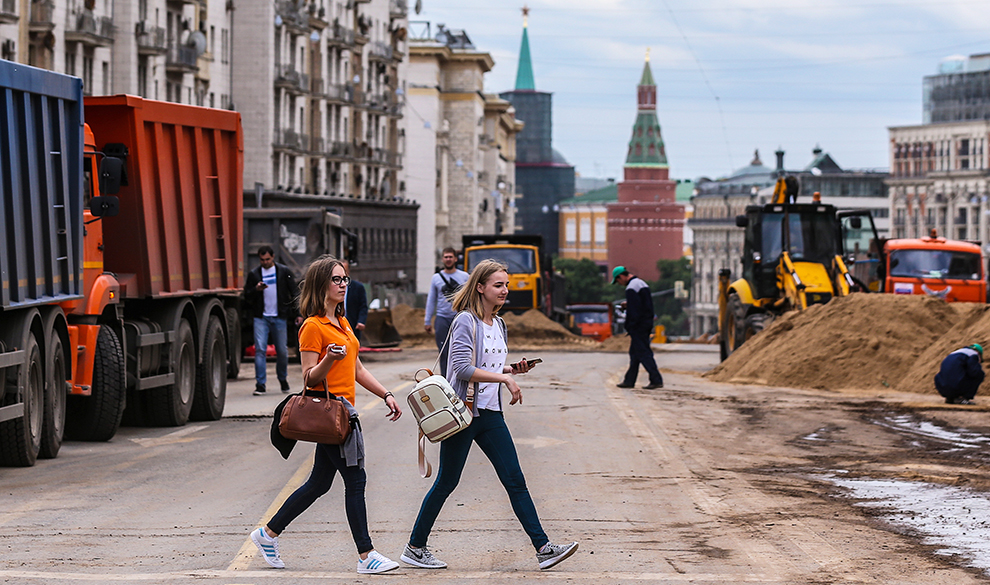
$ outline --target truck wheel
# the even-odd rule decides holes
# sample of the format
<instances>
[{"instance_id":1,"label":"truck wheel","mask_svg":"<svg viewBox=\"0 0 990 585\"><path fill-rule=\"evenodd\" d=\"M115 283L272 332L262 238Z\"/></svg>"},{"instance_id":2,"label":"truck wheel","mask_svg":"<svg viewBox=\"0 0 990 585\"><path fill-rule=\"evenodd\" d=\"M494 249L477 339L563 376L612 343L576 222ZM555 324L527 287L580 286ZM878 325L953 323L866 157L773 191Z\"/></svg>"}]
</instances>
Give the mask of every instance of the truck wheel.
<instances>
[{"instance_id":1,"label":"truck wheel","mask_svg":"<svg viewBox=\"0 0 990 585\"><path fill-rule=\"evenodd\" d=\"M754 313L746 317L745 324L745 340L748 340L766 329L773 322L773 315L765 313Z\"/></svg>"},{"instance_id":2,"label":"truck wheel","mask_svg":"<svg viewBox=\"0 0 990 585\"><path fill-rule=\"evenodd\" d=\"M44 390L45 382L41 354L36 338L31 334L26 349L27 361L19 367L9 367L6 382L8 393L20 396L24 411L22 417L0 423L0 465L25 467L34 465L40 450L43 421Z\"/></svg>"},{"instance_id":3,"label":"truck wheel","mask_svg":"<svg viewBox=\"0 0 990 585\"><path fill-rule=\"evenodd\" d=\"M228 359L227 352L228 348L221 323L218 317L214 316L209 319L205 338L201 363L197 373L195 396L190 418L194 420L219 420L222 415L225 403L225 399Z\"/></svg>"},{"instance_id":4,"label":"truck wheel","mask_svg":"<svg viewBox=\"0 0 990 585\"><path fill-rule=\"evenodd\" d=\"M239 371L242 357L241 344L241 325L239 312L235 309L229 307L226 311L229 335L228 339L227 364L227 378L236 380L239 375Z\"/></svg>"},{"instance_id":5,"label":"truck wheel","mask_svg":"<svg viewBox=\"0 0 990 585\"><path fill-rule=\"evenodd\" d=\"M175 382L171 385L150 390L147 397L149 423L153 426L182 426L188 421L192 406L195 391L196 365L195 340L189 323L183 318L178 328L172 352L173 368L175 375Z\"/></svg>"},{"instance_id":6,"label":"truck wheel","mask_svg":"<svg viewBox=\"0 0 990 585\"><path fill-rule=\"evenodd\" d=\"M39 454L40 458L55 458L59 452L65 430L67 393L66 382L68 378L61 337L53 331L48 353L49 359L49 377L45 389L43 419L41 446Z\"/></svg>"},{"instance_id":7,"label":"truck wheel","mask_svg":"<svg viewBox=\"0 0 990 585\"><path fill-rule=\"evenodd\" d=\"M126 380L123 351L117 334L110 326L102 325L98 334L94 357L92 392L90 396L67 396L66 438L88 441L108 441L114 436L120 424L125 406Z\"/></svg>"}]
</instances>

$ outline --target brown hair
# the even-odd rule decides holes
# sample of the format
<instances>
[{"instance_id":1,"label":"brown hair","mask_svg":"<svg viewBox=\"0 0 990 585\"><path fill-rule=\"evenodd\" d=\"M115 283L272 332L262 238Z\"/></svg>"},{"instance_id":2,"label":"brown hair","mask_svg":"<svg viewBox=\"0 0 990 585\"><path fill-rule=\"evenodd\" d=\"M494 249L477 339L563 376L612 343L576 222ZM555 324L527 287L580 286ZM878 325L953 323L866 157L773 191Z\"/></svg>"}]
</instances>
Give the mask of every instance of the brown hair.
<instances>
[{"instance_id":1,"label":"brown hair","mask_svg":"<svg viewBox=\"0 0 990 585\"><path fill-rule=\"evenodd\" d=\"M444 247L442 251L442 255L446 255L448 253L453 254L456 258L457 252L453 247Z\"/></svg>"},{"instance_id":2,"label":"brown hair","mask_svg":"<svg viewBox=\"0 0 990 585\"><path fill-rule=\"evenodd\" d=\"M301 291L299 299L299 310L304 317L319 316L325 316L327 290L331 283L331 277L334 269L338 266L343 267L341 261L330 255L323 255L308 266L305 276L301 284ZM336 305L335 315L340 316L344 315L343 302Z\"/></svg>"},{"instance_id":3,"label":"brown hair","mask_svg":"<svg viewBox=\"0 0 990 585\"><path fill-rule=\"evenodd\" d=\"M484 285L492 275L500 271L508 273L507 265L499 261L487 259L480 262L472 271L468 280L455 295L451 302L454 312L469 311L482 320L487 316L483 314L484 307L481 294L476 290L479 284ZM491 316L496 316L502 305L496 305Z\"/></svg>"}]
</instances>

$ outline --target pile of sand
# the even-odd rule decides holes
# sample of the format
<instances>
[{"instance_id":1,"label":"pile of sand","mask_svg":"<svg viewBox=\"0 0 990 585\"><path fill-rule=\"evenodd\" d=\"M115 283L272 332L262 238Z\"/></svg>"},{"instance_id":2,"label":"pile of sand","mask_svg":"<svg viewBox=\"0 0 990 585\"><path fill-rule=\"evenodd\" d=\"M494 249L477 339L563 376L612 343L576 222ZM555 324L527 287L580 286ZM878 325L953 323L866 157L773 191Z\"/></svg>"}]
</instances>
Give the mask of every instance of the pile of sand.
<instances>
[{"instance_id":1,"label":"pile of sand","mask_svg":"<svg viewBox=\"0 0 990 585\"><path fill-rule=\"evenodd\" d=\"M753 382L771 385L828 389L896 390L923 393L934 392L933 378L941 361L950 351L969 344L978 342L990 347L990 313L987 306L964 303L950 304L932 297L871 294L856 294L834 300L825 305L816 305L803 312L790 312L777 319L765 332L749 340L724 362L707 375L718 381Z\"/></svg>"}]
</instances>

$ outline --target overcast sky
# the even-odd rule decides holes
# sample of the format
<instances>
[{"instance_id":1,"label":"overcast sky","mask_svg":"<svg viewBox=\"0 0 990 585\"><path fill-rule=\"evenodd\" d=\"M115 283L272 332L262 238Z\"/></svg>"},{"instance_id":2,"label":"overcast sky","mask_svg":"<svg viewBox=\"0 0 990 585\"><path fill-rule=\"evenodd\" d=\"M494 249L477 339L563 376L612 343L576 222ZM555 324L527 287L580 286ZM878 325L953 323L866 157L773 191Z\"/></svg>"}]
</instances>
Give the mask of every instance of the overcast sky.
<instances>
[{"instance_id":1,"label":"overcast sky","mask_svg":"<svg viewBox=\"0 0 990 585\"><path fill-rule=\"evenodd\" d=\"M817 143L844 168L888 168L887 127L922 123L922 77L937 73L939 62L947 56L990 53L990 0L529 0L529 37L537 90L553 92L553 145L586 177L620 177L636 109L636 91L647 47L651 48L651 66L658 88L658 112L672 178L722 177L749 163L756 148L766 166L774 166L774 151L783 146L787 169L802 168L813 158L811 152ZM502 92L514 87L522 29L521 1L423 0L423 12L408 17L466 31L478 50L491 53L497 65L486 77L486 92Z\"/></svg>"}]
</instances>

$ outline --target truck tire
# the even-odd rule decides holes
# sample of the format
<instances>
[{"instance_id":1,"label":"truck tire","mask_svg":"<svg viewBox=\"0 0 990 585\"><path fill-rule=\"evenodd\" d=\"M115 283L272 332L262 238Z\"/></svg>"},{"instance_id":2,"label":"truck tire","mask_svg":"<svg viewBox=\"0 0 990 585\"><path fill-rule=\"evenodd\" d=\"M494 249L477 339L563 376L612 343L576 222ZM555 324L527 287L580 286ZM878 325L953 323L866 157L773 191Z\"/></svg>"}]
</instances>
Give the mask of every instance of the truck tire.
<instances>
[{"instance_id":1,"label":"truck tire","mask_svg":"<svg viewBox=\"0 0 990 585\"><path fill-rule=\"evenodd\" d=\"M19 367L10 367L5 380L8 394L20 395L24 411L22 417L0 423L0 465L26 467L34 465L40 451L43 422L43 411L45 379L41 353L35 336L31 333L26 349L27 360ZM19 392L23 387L24 393Z\"/></svg>"},{"instance_id":2,"label":"truck tire","mask_svg":"<svg viewBox=\"0 0 990 585\"><path fill-rule=\"evenodd\" d=\"M92 391L91 396L68 396L65 435L69 439L88 441L108 441L113 437L119 428L125 406L126 384L125 364L122 347L116 332L110 326L104 325L100 328L95 349Z\"/></svg>"},{"instance_id":3,"label":"truck tire","mask_svg":"<svg viewBox=\"0 0 990 585\"><path fill-rule=\"evenodd\" d=\"M233 308L227 308L226 314L229 336L228 335L227 370L227 378L237 380L242 359L241 342L241 325L239 312Z\"/></svg>"},{"instance_id":4,"label":"truck tire","mask_svg":"<svg viewBox=\"0 0 990 585\"><path fill-rule=\"evenodd\" d=\"M177 331L172 351L173 369L176 381L171 385L149 390L147 397L147 411L149 424L153 426L182 426L188 421L193 402L196 382L196 365L195 340L189 322L182 318Z\"/></svg>"},{"instance_id":5,"label":"truck tire","mask_svg":"<svg viewBox=\"0 0 990 585\"><path fill-rule=\"evenodd\" d=\"M745 340L749 340L749 339L765 330L773 322L773 315L766 313L754 313L747 316L745 322Z\"/></svg>"},{"instance_id":6,"label":"truck tire","mask_svg":"<svg viewBox=\"0 0 990 585\"><path fill-rule=\"evenodd\" d=\"M190 416L191 420L219 420L224 412L228 361L228 347L221 322L216 316L211 316L208 322L202 353L202 359L197 372L195 395Z\"/></svg>"},{"instance_id":7,"label":"truck tire","mask_svg":"<svg viewBox=\"0 0 990 585\"><path fill-rule=\"evenodd\" d=\"M66 407L68 395L66 384L68 376L61 338L57 333L53 331L48 353L49 365L48 371L49 375L45 388L42 435L39 457L48 459L57 457L64 435L66 419Z\"/></svg>"}]
</instances>

